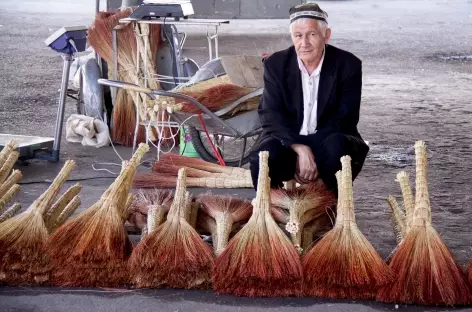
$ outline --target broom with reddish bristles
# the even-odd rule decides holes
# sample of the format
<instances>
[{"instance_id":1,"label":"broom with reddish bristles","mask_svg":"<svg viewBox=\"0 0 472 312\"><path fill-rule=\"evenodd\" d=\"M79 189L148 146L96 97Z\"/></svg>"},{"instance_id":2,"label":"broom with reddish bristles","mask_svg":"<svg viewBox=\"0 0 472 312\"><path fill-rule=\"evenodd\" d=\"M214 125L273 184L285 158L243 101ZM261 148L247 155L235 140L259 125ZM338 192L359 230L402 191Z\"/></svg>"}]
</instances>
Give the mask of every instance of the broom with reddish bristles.
<instances>
[{"instance_id":1,"label":"broom with reddish bristles","mask_svg":"<svg viewBox=\"0 0 472 312\"><path fill-rule=\"evenodd\" d=\"M149 212L152 208L155 215L152 219L156 222L153 228L155 228L165 221L165 217L170 208L173 198L173 192L169 190L161 190L157 189L147 190L140 189L137 193L136 199L131 206L131 212L128 221L140 229L142 229L144 225L149 222ZM148 228L149 230L149 223Z\"/></svg>"},{"instance_id":2,"label":"broom with reddish bristles","mask_svg":"<svg viewBox=\"0 0 472 312\"><path fill-rule=\"evenodd\" d=\"M238 199L233 197L220 195L205 194L198 197L198 201L201 205L202 211L214 219L216 223L216 243L213 244L214 249L217 256L221 254L226 247L235 222L247 221L251 215L252 209L251 201Z\"/></svg>"},{"instance_id":3,"label":"broom with reddish bristles","mask_svg":"<svg viewBox=\"0 0 472 312\"><path fill-rule=\"evenodd\" d=\"M149 232L134 250L130 260L130 265L133 281L139 288L157 288L161 287L180 288L203 288L209 286L211 279L211 271L214 264L213 253L209 245L205 243L196 231L191 227L186 218L188 214L188 200L186 196L186 183L185 168L179 171L178 181L173 202L169 211L166 222L159 226L155 231Z\"/></svg>"},{"instance_id":4,"label":"broom with reddish bristles","mask_svg":"<svg viewBox=\"0 0 472 312\"><path fill-rule=\"evenodd\" d=\"M164 154L160 159L153 164L153 172L161 172L161 170L166 170L162 168L171 167L177 171L183 167L193 168L209 172L216 173L223 173L229 176L236 177L246 177L250 178L251 176L250 170L242 168L236 167L223 166L202 160L197 158L193 158L176 154Z\"/></svg>"},{"instance_id":5,"label":"broom with reddish bristles","mask_svg":"<svg viewBox=\"0 0 472 312\"><path fill-rule=\"evenodd\" d=\"M0 280L10 284L26 284L45 283L49 278L49 256L44 250L44 245L47 241L48 231L43 218L43 214L49 209L75 165L74 161L68 160L49 188L39 198L34 201L26 211L7 220L0 225Z\"/></svg>"},{"instance_id":6,"label":"broom with reddish bristles","mask_svg":"<svg viewBox=\"0 0 472 312\"><path fill-rule=\"evenodd\" d=\"M453 256L432 225L431 218L431 212L427 182L427 157L426 146L423 141L415 142L416 161L416 186L415 207L411 227L393 255L389 265L399 277L394 284L381 289L377 295L377 300L384 302L396 302L435 305L458 305L469 304L471 300L470 287L461 269L454 260Z\"/></svg>"},{"instance_id":7,"label":"broom with reddish bristles","mask_svg":"<svg viewBox=\"0 0 472 312\"><path fill-rule=\"evenodd\" d=\"M375 297L375 292L381 287L394 281L394 275L390 269L360 231L355 221L352 185L351 156L343 156L341 160L342 166L342 174L337 173L336 177L338 181L338 209L334 228L325 235L304 257L303 264L305 275L305 291L306 295L334 298L366 299Z\"/></svg>"},{"instance_id":8,"label":"broom with reddish bristles","mask_svg":"<svg viewBox=\"0 0 472 312\"><path fill-rule=\"evenodd\" d=\"M129 194L133 177L145 153L149 150L149 146L141 143L130 161L126 162L120 174L113 183L96 203L73 219L67 222L54 232L48 242L47 249L51 255L53 266L52 280L54 284L62 286L107 287L123 286L129 284L129 274L127 262L132 250L132 245L123 226L124 221L127 216L127 206L131 204Z\"/></svg>"},{"instance_id":9,"label":"broom with reddish bristles","mask_svg":"<svg viewBox=\"0 0 472 312\"><path fill-rule=\"evenodd\" d=\"M253 201L253 213L247 224L235 235L223 253L217 258L213 275L213 284L216 292L244 296L268 296L272 297L297 295L302 295L303 273L298 253L289 239L276 224L269 211L270 203L270 189L268 159L268 152L259 152L260 167L256 197Z\"/></svg>"},{"instance_id":10,"label":"broom with reddish bristles","mask_svg":"<svg viewBox=\"0 0 472 312\"><path fill-rule=\"evenodd\" d=\"M252 188L253 186L251 178L245 177L233 177L225 176L213 177L200 178L187 178L187 186L190 187L215 188ZM134 187L139 188L172 188L176 186L177 180L175 177L169 176L162 176L153 172L151 173L141 173L137 174L134 180Z\"/></svg>"},{"instance_id":11,"label":"broom with reddish bristles","mask_svg":"<svg viewBox=\"0 0 472 312\"><path fill-rule=\"evenodd\" d=\"M292 241L297 249L301 252L301 238L304 225L309 222L327 213L327 212L332 206L336 204L334 194L325 187L322 181L312 183L304 188L296 188L291 190L277 189L271 191L271 204L276 207L284 209L289 211L289 219L286 225L286 229L291 235Z\"/></svg>"}]
</instances>

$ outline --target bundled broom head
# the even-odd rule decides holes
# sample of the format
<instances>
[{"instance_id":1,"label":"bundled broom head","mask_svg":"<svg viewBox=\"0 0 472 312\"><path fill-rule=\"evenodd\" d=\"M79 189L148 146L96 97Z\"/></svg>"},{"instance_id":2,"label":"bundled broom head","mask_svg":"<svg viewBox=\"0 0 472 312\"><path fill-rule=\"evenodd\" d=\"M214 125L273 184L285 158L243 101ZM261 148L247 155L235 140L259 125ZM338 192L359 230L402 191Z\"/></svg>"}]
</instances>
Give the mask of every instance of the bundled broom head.
<instances>
[{"instance_id":1,"label":"bundled broom head","mask_svg":"<svg viewBox=\"0 0 472 312\"><path fill-rule=\"evenodd\" d=\"M270 200L270 189L268 159L268 152L259 152L260 167L256 197L253 201L253 213L247 224L236 234L222 254L217 258L213 278L213 285L216 292L231 294L239 296L297 296L301 295L301 291L303 279L302 269L298 253L288 238L277 225L269 212Z\"/></svg>"},{"instance_id":2,"label":"bundled broom head","mask_svg":"<svg viewBox=\"0 0 472 312\"><path fill-rule=\"evenodd\" d=\"M351 156L343 156L341 160L342 166L342 176L337 172L339 200L335 227L324 236L305 256L303 262L305 277L305 290L308 295L332 298L342 298L363 299L372 298L378 288L393 281L394 275L375 250L359 230L355 221L352 187Z\"/></svg>"},{"instance_id":3,"label":"bundled broom head","mask_svg":"<svg viewBox=\"0 0 472 312\"><path fill-rule=\"evenodd\" d=\"M53 233L48 242L47 249L51 256L54 267L53 274L53 283L62 286L98 287L115 287L129 284L129 274L127 262L133 248L123 225L127 207L129 203L129 192L136 169L144 155L150 148L145 144L140 144L132 158L128 161L118 177L97 202L76 217L68 221Z\"/></svg>"},{"instance_id":4,"label":"bundled broom head","mask_svg":"<svg viewBox=\"0 0 472 312\"><path fill-rule=\"evenodd\" d=\"M189 157L176 154L165 154L158 161L153 164L153 172L160 172L166 167L170 167L174 168L173 170L182 168L183 167L198 169L204 171L215 173L220 173L225 174L232 177L246 177L251 178L251 174L249 170L242 168L235 167L223 166L209 162L196 158Z\"/></svg>"},{"instance_id":5,"label":"bundled broom head","mask_svg":"<svg viewBox=\"0 0 472 312\"><path fill-rule=\"evenodd\" d=\"M173 192L169 190L152 189L148 190L141 189L137 192L136 197L131 206L131 211L127 221L141 229L149 222L149 211L153 208L154 217L152 218L152 222L156 222L152 228L154 229L165 221L165 217L169 210L173 199Z\"/></svg>"},{"instance_id":6,"label":"bundled broom head","mask_svg":"<svg viewBox=\"0 0 472 312\"><path fill-rule=\"evenodd\" d=\"M416 161L416 186L415 207L412 220L411 227L407 234L397 248L391 259L390 266L398 277L394 284L381 289L377 295L377 300L384 302L394 302L411 303L427 305L462 305L471 303L470 287L461 269L456 263L453 256L431 224L431 212L427 182L427 157L426 146L423 141L419 141L415 143Z\"/></svg>"},{"instance_id":7,"label":"bundled broom head","mask_svg":"<svg viewBox=\"0 0 472 312\"><path fill-rule=\"evenodd\" d=\"M75 161L67 160L61 171L49 187L39 198L34 201L26 211L7 220L0 225L0 282L4 282L10 284L31 284L48 282L50 266L48 254L43 249L48 237L48 231L43 219L43 214L49 209L75 165Z\"/></svg>"},{"instance_id":8,"label":"bundled broom head","mask_svg":"<svg viewBox=\"0 0 472 312\"><path fill-rule=\"evenodd\" d=\"M157 288L161 287L178 288L207 288L211 281L211 271L214 265L213 253L209 245L205 243L196 231L187 221L188 212L185 210L189 207L186 192L186 183L185 168L179 172L178 181L173 202L167 216L167 220L154 231L145 236L144 240L140 242L134 250L129 262L133 281L138 288Z\"/></svg>"},{"instance_id":9,"label":"bundled broom head","mask_svg":"<svg viewBox=\"0 0 472 312\"><path fill-rule=\"evenodd\" d=\"M252 207L251 202L228 196L220 195L214 195L210 193L198 196L198 202L201 203L201 210L215 220L216 224L216 245L214 241L213 245L216 255L220 255L226 247L235 222L247 221L251 217Z\"/></svg>"},{"instance_id":10,"label":"bundled broom head","mask_svg":"<svg viewBox=\"0 0 472 312\"><path fill-rule=\"evenodd\" d=\"M336 204L335 195L327 189L322 181L318 180L317 182L310 183L309 186L296 188L290 190L278 189L272 190L271 195L271 202L272 206L287 210L289 213L289 220L286 224L286 229L291 235L292 242L301 253L301 238L305 224L310 222L319 217L328 213L332 206Z\"/></svg>"}]
</instances>

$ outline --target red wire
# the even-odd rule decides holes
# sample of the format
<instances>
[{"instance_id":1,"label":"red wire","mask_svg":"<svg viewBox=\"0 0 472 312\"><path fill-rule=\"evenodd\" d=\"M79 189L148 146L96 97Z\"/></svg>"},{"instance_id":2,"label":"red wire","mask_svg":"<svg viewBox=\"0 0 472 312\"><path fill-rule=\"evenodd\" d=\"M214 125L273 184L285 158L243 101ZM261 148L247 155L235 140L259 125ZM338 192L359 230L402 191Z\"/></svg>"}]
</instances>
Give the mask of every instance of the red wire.
<instances>
[{"instance_id":1,"label":"red wire","mask_svg":"<svg viewBox=\"0 0 472 312\"><path fill-rule=\"evenodd\" d=\"M226 165L222 157L217 149L213 143L206 128L204 121L200 113L198 116L200 123L201 124L206 135L212 147L218 161L221 166L226 166Z\"/></svg>"}]
</instances>

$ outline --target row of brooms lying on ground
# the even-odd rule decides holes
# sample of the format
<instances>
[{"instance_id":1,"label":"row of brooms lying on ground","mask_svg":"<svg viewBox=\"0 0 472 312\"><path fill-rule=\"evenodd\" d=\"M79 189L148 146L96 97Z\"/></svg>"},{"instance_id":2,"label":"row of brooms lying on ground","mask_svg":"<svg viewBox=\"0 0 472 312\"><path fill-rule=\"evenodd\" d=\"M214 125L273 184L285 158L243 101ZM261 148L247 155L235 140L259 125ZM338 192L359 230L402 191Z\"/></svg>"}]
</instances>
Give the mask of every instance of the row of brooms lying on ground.
<instances>
[{"instance_id":1,"label":"row of brooms lying on ground","mask_svg":"<svg viewBox=\"0 0 472 312\"><path fill-rule=\"evenodd\" d=\"M69 160L48 190L24 212L0 224L0 279L5 284L49 284L62 286L109 287L132 285L141 288L203 288L212 287L216 292L244 296L317 296L333 298L347 298L376 299L383 302L459 305L471 303L471 295L469 282L432 226L426 175L426 148L424 142L416 142L416 198L412 207L412 193L405 188L405 200L406 214L398 213L398 227L403 237L388 262L384 262L360 231L355 223L350 156L341 157L342 170L336 174L338 182L338 199L335 225L317 242L300 254L300 236L292 235L292 242L275 222L286 223L287 232L298 233L311 209L299 207L297 195L276 197L279 191L271 191L267 164L268 152L260 152L260 171L256 198L249 204L243 201L234 208L228 198L205 196L199 198L204 214L195 215L190 194L186 190L186 168L179 171L175 195L154 199L146 198L155 204L148 207L147 230L134 249L123 226L135 197L129 193L138 164L149 148L142 143L130 161L125 163L119 176L97 203L55 229L48 226L52 204L74 164ZM206 227L214 235L214 246L217 256L191 225L197 223ZM227 239L235 224L250 215L249 219L226 245ZM66 202L69 207L73 201L60 200L55 205ZM164 223L165 206L170 204ZM305 194L314 193L307 187ZM280 208L273 207L279 201ZM330 201L325 198L323 205Z\"/></svg>"}]
</instances>

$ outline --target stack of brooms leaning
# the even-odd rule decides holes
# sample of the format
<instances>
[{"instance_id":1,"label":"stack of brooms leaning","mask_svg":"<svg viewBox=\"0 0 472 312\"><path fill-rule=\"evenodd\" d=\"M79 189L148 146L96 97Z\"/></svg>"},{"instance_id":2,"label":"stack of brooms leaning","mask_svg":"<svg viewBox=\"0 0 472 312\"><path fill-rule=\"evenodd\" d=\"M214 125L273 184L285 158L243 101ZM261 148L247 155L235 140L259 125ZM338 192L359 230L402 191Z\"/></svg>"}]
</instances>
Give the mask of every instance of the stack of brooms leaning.
<instances>
[{"instance_id":1,"label":"stack of brooms leaning","mask_svg":"<svg viewBox=\"0 0 472 312\"><path fill-rule=\"evenodd\" d=\"M184 167L178 170L175 192L155 189L138 191L136 198L130 192L136 169L149 146L141 144L132 159L124 163L120 175L95 204L63 224L53 217L52 206L70 206L73 201L59 200L52 204L73 166L73 162L68 161L49 189L24 212L0 224L0 277L2 282L10 284L48 284L60 286L113 287L133 285L138 288L211 288L220 293L242 296L311 296L337 298L376 299L383 302L393 302L446 305L459 305L471 303L471 295L469 282L432 226L428 191L426 181L426 148L424 142L416 142L416 197L413 204L413 193L405 181L405 174L400 174L406 212L401 211L393 205L400 235L399 243L392 256L385 263L356 226L352 185L351 160L348 155L341 158L342 170L335 175L338 181L338 199L336 209L331 209L334 197L320 185L312 185L292 190L270 190L267 152L260 152L260 172L255 200L250 202L226 196L204 194L194 198L187 190L190 169ZM140 242L133 246L123 226L131 211L141 210L146 216L146 222ZM213 243L213 251L196 230L210 233ZM327 232L318 240L312 243L314 232ZM334 227L329 226L331 217L335 220Z\"/></svg>"}]
</instances>

